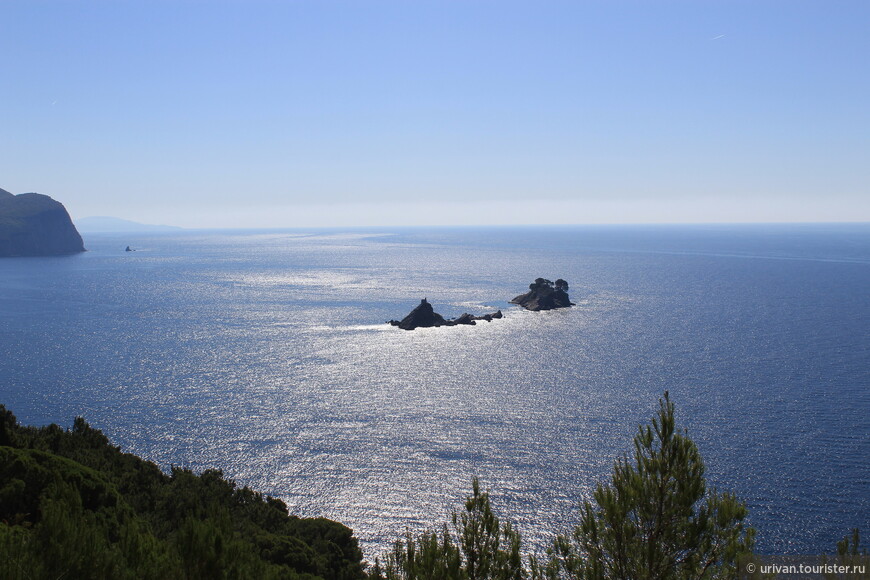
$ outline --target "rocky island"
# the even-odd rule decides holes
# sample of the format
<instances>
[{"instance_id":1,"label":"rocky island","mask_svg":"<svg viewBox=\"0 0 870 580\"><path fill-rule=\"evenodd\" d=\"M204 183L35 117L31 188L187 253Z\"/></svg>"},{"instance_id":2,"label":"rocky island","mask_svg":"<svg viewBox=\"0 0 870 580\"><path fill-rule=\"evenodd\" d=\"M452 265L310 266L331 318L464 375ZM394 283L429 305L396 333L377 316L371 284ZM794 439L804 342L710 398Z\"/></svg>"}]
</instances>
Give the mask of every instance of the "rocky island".
<instances>
[{"instance_id":1,"label":"rocky island","mask_svg":"<svg viewBox=\"0 0 870 580\"><path fill-rule=\"evenodd\" d=\"M0 257L27 256L52 256L73 254L85 251L82 239L72 222L69 215L63 205L48 196L35 193L15 195L0 188Z\"/></svg>"},{"instance_id":2,"label":"rocky island","mask_svg":"<svg viewBox=\"0 0 870 580\"><path fill-rule=\"evenodd\" d=\"M389 321L389 324L396 326L405 330L413 330L419 327L432 327L466 325L475 325L477 320L482 320L489 321L503 317L501 310L480 316L476 316L466 313L454 319L446 319L436 312L426 298L423 298L420 304L416 307L404 318L400 321L394 320Z\"/></svg>"},{"instance_id":3,"label":"rocky island","mask_svg":"<svg viewBox=\"0 0 870 580\"><path fill-rule=\"evenodd\" d=\"M569 288L567 281L558 278L555 282L542 278L537 278L529 287L529 292L516 297L511 302L533 311L548 310L573 306L567 293ZM427 299L423 298L420 304L401 320L389 320L389 324L407 330L413 330L420 327L433 327L463 325L474 325L479 320L489 321L503 317L501 310L480 316L476 316L466 313L454 319L446 319L435 311Z\"/></svg>"},{"instance_id":4,"label":"rocky island","mask_svg":"<svg viewBox=\"0 0 870 580\"><path fill-rule=\"evenodd\" d=\"M569 286L565 280L561 279L557 279L555 283L543 278L537 278L529 287L529 292L516 297L510 302L519 305L529 310L536 311L547 310L568 307L575 305L570 300L567 293Z\"/></svg>"}]
</instances>

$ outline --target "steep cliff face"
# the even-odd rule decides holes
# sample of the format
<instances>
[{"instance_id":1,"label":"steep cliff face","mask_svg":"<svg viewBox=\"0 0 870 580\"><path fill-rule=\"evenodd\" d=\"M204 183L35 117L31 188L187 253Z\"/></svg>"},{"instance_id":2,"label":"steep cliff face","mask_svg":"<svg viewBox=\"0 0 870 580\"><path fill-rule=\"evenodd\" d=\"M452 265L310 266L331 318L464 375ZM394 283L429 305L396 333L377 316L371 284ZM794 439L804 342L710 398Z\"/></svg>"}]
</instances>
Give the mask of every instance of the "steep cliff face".
<instances>
[{"instance_id":1,"label":"steep cliff face","mask_svg":"<svg viewBox=\"0 0 870 580\"><path fill-rule=\"evenodd\" d=\"M15 195L0 189L0 257L23 256L48 256L72 254L85 251L82 240L63 205L48 196L34 193Z\"/></svg>"}]
</instances>

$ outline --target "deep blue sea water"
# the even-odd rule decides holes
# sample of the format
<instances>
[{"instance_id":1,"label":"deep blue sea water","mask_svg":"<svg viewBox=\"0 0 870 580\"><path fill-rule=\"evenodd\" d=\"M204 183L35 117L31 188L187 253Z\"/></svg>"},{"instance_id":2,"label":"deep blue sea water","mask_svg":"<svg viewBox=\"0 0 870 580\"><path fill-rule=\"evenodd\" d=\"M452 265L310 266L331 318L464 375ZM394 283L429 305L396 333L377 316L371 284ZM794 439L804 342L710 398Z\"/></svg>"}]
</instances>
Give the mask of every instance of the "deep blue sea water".
<instances>
[{"instance_id":1,"label":"deep blue sea water","mask_svg":"<svg viewBox=\"0 0 870 580\"><path fill-rule=\"evenodd\" d=\"M241 483L285 499L294 514L328 516L352 526L370 558L404 532L440 524L468 491L473 474L490 490L497 513L516 522L527 541L539 548L577 522L577 504L609 475L615 458L630 451L636 427L652 418L664 389L675 400L679 422L700 447L710 483L747 500L761 553L814 553L833 550L836 541L856 525L870 534L870 225L834 225L480 228L189 232L84 235L88 253L67 257L0 260L0 399L24 424L70 423L81 414L123 448L164 466L218 467ZM402 331L383 322L404 316L424 296L445 316L503 310L506 318L475 326ZM507 304L536 277L568 279L576 308L534 314Z\"/></svg>"}]
</instances>

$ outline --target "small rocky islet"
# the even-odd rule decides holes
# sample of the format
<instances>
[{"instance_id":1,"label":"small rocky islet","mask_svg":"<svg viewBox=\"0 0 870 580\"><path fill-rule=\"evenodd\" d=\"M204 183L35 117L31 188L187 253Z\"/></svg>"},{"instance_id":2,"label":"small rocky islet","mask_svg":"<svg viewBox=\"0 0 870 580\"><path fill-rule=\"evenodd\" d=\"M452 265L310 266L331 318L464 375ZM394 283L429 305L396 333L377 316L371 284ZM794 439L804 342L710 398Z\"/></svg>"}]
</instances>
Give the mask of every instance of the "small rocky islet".
<instances>
[{"instance_id":1,"label":"small rocky islet","mask_svg":"<svg viewBox=\"0 0 870 580\"><path fill-rule=\"evenodd\" d=\"M400 321L396 320L389 321L389 324L393 325L405 330L413 330L419 327L433 327L463 325L475 325L477 320L482 320L489 321L503 317L501 310L481 316L476 316L466 313L454 319L447 319L435 312L431 304L424 297L418 306L413 309L409 314Z\"/></svg>"},{"instance_id":2,"label":"small rocky islet","mask_svg":"<svg viewBox=\"0 0 870 580\"><path fill-rule=\"evenodd\" d=\"M573 306L575 304L571 302L567 292L569 288L568 282L561 278L556 280L555 283L543 278L537 278L534 282L529 285L529 292L518 296L511 300L510 302L521 306L532 311L548 310Z\"/></svg>"},{"instance_id":3,"label":"small rocky islet","mask_svg":"<svg viewBox=\"0 0 870 580\"><path fill-rule=\"evenodd\" d=\"M391 320L387 322L404 330L412 330L422 327L432 327L466 325L475 325L478 320L492 321L503 317L501 310L479 316L465 313L455 319L446 319L435 311L427 299L423 298L420 303L406 316L401 320ZM510 302L521 306L532 311L548 310L573 306L567 293L569 286L565 280L559 279L554 282L543 278L537 278L529 287L529 291L514 298Z\"/></svg>"}]
</instances>

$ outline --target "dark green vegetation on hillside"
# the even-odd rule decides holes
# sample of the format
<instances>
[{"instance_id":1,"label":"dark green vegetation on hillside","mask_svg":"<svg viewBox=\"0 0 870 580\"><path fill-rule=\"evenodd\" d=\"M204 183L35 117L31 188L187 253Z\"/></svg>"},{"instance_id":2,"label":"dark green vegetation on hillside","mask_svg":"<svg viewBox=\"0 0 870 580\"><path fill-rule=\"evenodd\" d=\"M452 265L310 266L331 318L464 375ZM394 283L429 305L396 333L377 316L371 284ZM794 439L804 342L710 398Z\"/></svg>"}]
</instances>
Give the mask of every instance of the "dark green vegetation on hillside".
<instances>
[{"instance_id":1,"label":"dark green vegetation on hillside","mask_svg":"<svg viewBox=\"0 0 870 580\"><path fill-rule=\"evenodd\" d=\"M0 189L0 257L27 256L48 256L72 254L85 251L82 239L72 222L64 206L50 197L35 193L16 195Z\"/></svg>"},{"instance_id":2,"label":"dark green vegetation on hillside","mask_svg":"<svg viewBox=\"0 0 870 580\"><path fill-rule=\"evenodd\" d=\"M213 469L199 475L177 467L167 476L155 465L110 445L107 437L78 417L69 432L55 425L39 428L19 426L13 414L0 405L0 576L5 579L79 578L98 579L187 579L250 578L351 580L364 577L361 551L350 529L329 519L303 519L289 515L284 502L235 485Z\"/></svg>"},{"instance_id":3,"label":"dark green vegetation on hillside","mask_svg":"<svg viewBox=\"0 0 870 580\"><path fill-rule=\"evenodd\" d=\"M592 501L582 502L578 524L571 535L558 535L545 556L523 553L520 532L509 522L499 520L476 477L465 503L442 528L416 535L408 533L367 571L352 530L332 520L289 517L285 503L225 480L220 471L208 470L199 475L175 467L168 476L151 463L112 447L106 437L79 417L69 432L55 425L39 428L19 426L13 414L0 405L0 579L192 579L459 580L704 580L737 578L737 561L752 556L754 530L746 525L747 507L734 496L707 488L701 456L691 439L675 427L674 408L666 393L656 417L635 435L633 459L618 459L609 483L597 485ZM867 552L861 548L857 529L836 546L840 563L867 564Z\"/></svg>"}]
</instances>

